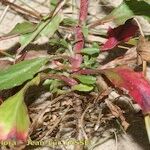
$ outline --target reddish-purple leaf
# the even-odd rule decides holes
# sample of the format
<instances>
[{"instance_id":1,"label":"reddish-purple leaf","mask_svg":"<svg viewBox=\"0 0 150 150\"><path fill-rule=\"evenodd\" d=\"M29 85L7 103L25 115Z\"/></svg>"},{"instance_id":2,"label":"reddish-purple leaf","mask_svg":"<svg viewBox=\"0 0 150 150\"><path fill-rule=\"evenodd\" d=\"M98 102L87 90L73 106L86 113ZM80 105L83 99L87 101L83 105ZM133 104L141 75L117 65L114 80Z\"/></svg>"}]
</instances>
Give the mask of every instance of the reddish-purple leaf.
<instances>
[{"instance_id":1,"label":"reddish-purple leaf","mask_svg":"<svg viewBox=\"0 0 150 150\"><path fill-rule=\"evenodd\" d=\"M100 73L102 71L91 69L80 69L80 70L74 73L75 74L89 75L94 75Z\"/></svg>"},{"instance_id":2,"label":"reddish-purple leaf","mask_svg":"<svg viewBox=\"0 0 150 150\"><path fill-rule=\"evenodd\" d=\"M75 54L75 56L71 58L69 58L69 60L72 66L72 71L76 71L79 70L81 64L83 59L81 54Z\"/></svg>"},{"instance_id":3,"label":"reddish-purple leaf","mask_svg":"<svg viewBox=\"0 0 150 150\"><path fill-rule=\"evenodd\" d=\"M50 74L49 73L49 77L53 79L58 79L64 81L67 85L72 86L76 85L77 83L78 85L78 82L72 78L62 75Z\"/></svg>"},{"instance_id":4,"label":"reddish-purple leaf","mask_svg":"<svg viewBox=\"0 0 150 150\"><path fill-rule=\"evenodd\" d=\"M81 53L81 49L83 49L84 45L84 37L82 32L82 28L79 26L77 26L75 30L75 34L76 32L75 36L76 42L74 49L75 53Z\"/></svg>"},{"instance_id":5,"label":"reddish-purple leaf","mask_svg":"<svg viewBox=\"0 0 150 150\"><path fill-rule=\"evenodd\" d=\"M119 67L118 68L106 70L104 70L104 74L108 77L109 81L110 79L114 85L120 88L124 88L124 89L128 90L130 96L132 96L135 101L136 102L140 105L142 109L144 114L150 113L150 84L145 78L141 72L136 72L129 68Z\"/></svg>"},{"instance_id":6,"label":"reddish-purple leaf","mask_svg":"<svg viewBox=\"0 0 150 150\"><path fill-rule=\"evenodd\" d=\"M129 39L135 35L138 30L138 26L132 23L132 22L131 18L130 20L126 21L126 23L117 27L112 29L113 28L109 28L108 31L108 39L104 45L102 47L102 51L108 50L113 48L119 44L119 43L123 41L124 42L128 41Z\"/></svg>"},{"instance_id":7,"label":"reddish-purple leaf","mask_svg":"<svg viewBox=\"0 0 150 150\"><path fill-rule=\"evenodd\" d=\"M83 48L84 46L84 36L82 31L82 27L84 24L86 20L88 13L88 6L89 0L80 0L80 6L79 15L79 19L78 24L79 24L75 29L75 37L76 43L74 47L75 57L74 55L74 59L75 60L71 61L71 66L72 64L73 71L77 71L79 69L83 59L81 54L79 54Z\"/></svg>"},{"instance_id":8,"label":"reddish-purple leaf","mask_svg":"<svg viewBox=\"0 0 150 150\"><path fill-rule=\"evenodd\" d=\"M17 127L14 127L7 136L6 140L7 139L18 139L22 141L26 140L28 135L28 134L24 132L24 133L20 131L17 131ZM6 139L4 138L0 137L2 138L0 139Z\"/></svg>"},{"instance_id":9,"label":"reddish-purple leaf","mask_svg":"<svg viewBox=\"0 0 150 150\"><path fill-rule=\"evenodd\" d=\"M75 34L76 32L75 37L76 35L75 40L76 38L75 51L76 53L80 53L84 46L84 37L82 31L82 26L85 22L87 17L88 11L88 0L80 0L80 8L79 12L80 10L79 15L79 27L78 25L75 29Z\"/></svg>"}]
</instances>

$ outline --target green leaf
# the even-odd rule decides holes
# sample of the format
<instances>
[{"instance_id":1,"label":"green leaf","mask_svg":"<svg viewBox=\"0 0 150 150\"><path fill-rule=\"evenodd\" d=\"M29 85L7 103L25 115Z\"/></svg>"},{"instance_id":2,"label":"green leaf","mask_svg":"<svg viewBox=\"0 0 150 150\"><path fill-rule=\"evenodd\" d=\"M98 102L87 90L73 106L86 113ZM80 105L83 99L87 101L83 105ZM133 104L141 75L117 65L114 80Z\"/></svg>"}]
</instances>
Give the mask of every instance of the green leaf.
<instances>
[{"instance_id":1,"label":"green leaf","mask_svg":"<svg viewBox=\"0 0 150 150\"><path fill-rule=\"evenodd\" d=\"M139 43L138 42L137 38L133 38L131 39L127 42L125 43L135 46Z\"/></svg>"},{"instance_id":2,"label":"green leaf","mask_svg":"<svg viewBox=\"0 0 150 150\"><path fill-rule=\"evenodd\" d=\"M17 140L25 141L27 140L29 128L30 122L27 110L27 108L24 101L24 95L26 91L28 88L29 87L33 85L38 85L40 81L40 76L38 76L36 77L25 85L20 91L13 96L4 101L0 107L0 140Z\"/></svg>"},{"instance_id":3,"label":"green leaf","mask_svg":"<svg viewBox=\"0 0 150 150\"><path fill-rule=\"evenodd\" d=\"M45 36L52 37L54 33L58 30L59 26L59 25L62 21L63 19L63 15L59 14L55 16L47 25L41 32L40 35Z\"/></svg>"},{"instance_id":4,"label":"green leaf","mask_svg":"<svg viewBox=\"0 0 150 150\"><path fill-rule=\"evenodd\" d=\"M66 40L64 39L50 39L49 41L50 45L54 46L54 45L66 48L68 48L68 44Z\"/></svg>"},{"instance_id":5,"label":"green leaf","mask_svg":"<svg viewBox=\"0 0 150 150\"><path fill-rule=\"evenodd\" d=\"M99 65L99 63L97 61L97 57L91 57L88 55L84 55L83 59L84 57L84 64L83 62L82 67L90 68L93 69L98 67Z\"/></svg>"},{"instance_id":6,"label":"green leaf","mask_svg":"<svg viewBox=\"0 0 150 150\"><path fill-rule=\"evenodd\" d=\"M127 20L134 17L135 16L141 16L146 17L149 21L150 19L150 4L144 1L134 0L124 0L122 4L116 8L107 16L103 19L101 20L113 19L116 23L120 25L120 24L124 24L126 20Z\"/></svg>"},{"instance_id":7,"label":"green leaf","mask_svg":"<svg viewBox=\"0 0 150 150\"><path fill-rule=\"evenodd\" d=\"M150 4L150 0L143 0L147 3Z\"/></svg>"},{"instance_id":8,"label":"green leaf","mask_svg":"<svg viewBox=\"0 0 150 150\"><path fill-rule=\"evenodd\" d=\"M48 60L47 58L35 58L37 59L23 61L17 64L13 65L7 69L5 70L0 71L0 90L7 89L20 85L27 80L31 79Z\"/></svg>"},{"instance_id":9,"label":"green leaf","mask_svg":"<svg viewBox=\"0 0 150 150\"><path fill-rule=\"evenodd\" d=\"M61 14L57 14L54 18L45 20L40 22L38 26L37 27L37 28L34 32L23 35L20 37L20 41L19 41L21 45L22 50L23 49L31 42L40 34L40 35L49 36L49 37L53 36L53 35L56 31L58 29L59 25L63 18L63 15Z\"/></svg>"},{"instance_id":10,"label":"green leaf","mask_svg":"<svg viewBox=\"0 0 150 150\"><path fill-rule=\"evenodd\" d=\"M85 48L81 50L81 54L82 53L90 55L98 54L100 51L98 48Z\"/></svg>"},{"instance_id":11,"label":"green leaf","mask_svg":"<svg viewBox=\"0 0 150 150\"><path fill-rule=\"evenodd\" d=\"M49 85L47 86L49 86L52 82L54 80L50 79L46 79L43 84L45 86Z\"/></svg>"},{"instance_id":12,"label":"green leaf","mask_svg":"<svg viewBox=\"0 0 150 150\"><path fill-rule=\"evenodd\" d=\"M50 0L50 10L53 11L57 5L58 1L59 0Z\"/></svg>"},{"instance_id":13,"label":"green leaf","mask_svg":"<svg viewBox=\"0 0 150 150\"><path fill-rule=\"evenodd\" d=\"M57 91L61 89L58 89L63 85L61 81L57 79L48 79L44 81L43 85L47 86L48 88L49 86L49 90L51 93L55 93L59 92Z\"/></svg>"},{"instance_id":14,"label":"green leaf","mask_svg":"<svg viewBox=\"0 0 150 150\"><path fill-rule=\"evenodd\" d=\"M32 32L36 29L36 25L31 23L32 22L28 22L27 21L20 23L16 24L16 26L6 35L12 35L16 34L19 35L28 33Z\"/></svg>"},{"instance_id":15,"label":"green leaf","mask_svg":"<svg viewBox=\"0 0 150 150\"><path fill-rule=\"evenodd\" d=\"M72 86L72 90L74 90L82 92L88 92L92 90L93 90L94 87L92 86L81 84L76 85Z\"/></svg>"},{"instance_id":16,"label":"green leaf","mask_svg":"<svg viewBox=\"0 0 150 150\"><path fill-rule=\"evenodd\" d=\"M56 93L61 85L62 85L62 82L59 80L56 79L52 80L52 81L50 85L50 90L52 93Z\"/></svg>"},{"instance_id":17,"label":"green leaf","mask_svg":"<svg viewBox=\"0 0 150 150\"><path fill-rule=\"evenodd\" d=\"M36 36L34 33L30 33L22 35L21 34L19 42L24 49L29 43L33 41Z\"/></svg>"},{"instance_id":18,"label":"green leaf","mask_svg":"<svg viewBox=\"0 0 150 150\"><path fill-rule=\"evenodd\" d=\"M93 42L92 45L93 48L95 48L99 49L99 53L100 51L100 47L98 43L97 42Z\"/></svg>"},{"instance_id":19,"label":"green leaf","mask_svg":"<svg viewBox=\"0 0 150 150\"><path fill-rule=\"evenodd\" d=\"M64 18L64 20L62 22L64 26L76 26L77 25L77 21L75 19L71 18Z\"/></svg>"},{"instance_id":20,"label":"green leaf","mask_svg":"<svg viewBox=\"0 0 150 150\"><path fill-rule=\"evenodd\" d=\"M77 78L81 83L86 84L90 84L88 85L92 84L95 84L96 82L96 77L92 76L82 75L76 75L75 78Z\"/></svg>"},{"instance_id":21,"label":"green leaf","mask_svg":"<svg viewBox=\"0 0 150 150\"><path fill-rule=\"evenodd\" d=\"M85 25L82 27L82 31L85 38L88 36L89 30L87 26Z\"/></svg>"}]
</instances>

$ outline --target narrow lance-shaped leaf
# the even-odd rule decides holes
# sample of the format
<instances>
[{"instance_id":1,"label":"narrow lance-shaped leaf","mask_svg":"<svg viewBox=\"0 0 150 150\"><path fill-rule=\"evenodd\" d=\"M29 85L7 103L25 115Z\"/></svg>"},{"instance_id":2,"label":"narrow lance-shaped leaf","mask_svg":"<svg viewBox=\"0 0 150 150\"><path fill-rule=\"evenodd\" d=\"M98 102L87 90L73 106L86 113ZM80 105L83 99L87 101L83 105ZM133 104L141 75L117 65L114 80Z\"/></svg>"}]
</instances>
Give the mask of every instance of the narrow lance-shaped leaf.
<instances>
[{"instance_id":1,"label":"narrow lance-shaped leaf","mask_svg":"<svg viewBox=\"0 0 150 150\"><path fill-rule=\"evenodd\" d=\"M123 41L124 42L126 42L137 33L138 29L138 26L132 23L132 22L131 18L130 20L128 20L124 23L126 24L124 24L112 29L113 28L109 28L107 35L108 33L108 39L104 44L101 49L102 51L111 49L118 45L119 43Z\"/></svg>"},{"instance_id":2,"label":"narrow lance-shaped leaf","mask_svg":"<svg viewBox=\"0 0 150 150\"><path fill-rule=\"evenodd\" d=\"M72 90L83 92L87 92L92 91L94 87L90 85L81 84L77 84L77 85L72 86Z\"/></svg>"},{"instance_id":3,"label":"narrow lance-shaped leaf","mask_svg":"<svg viewBox=\"0 0 150 150\"><path fill-rule=\"evenodd\" d=\"M73 18L67 17L69 18L64 18L62 22L64 24L62 25L69 26L76 26L77 24L77 20Z\"/></svg>"},{"instance_id":4,"label":"narrow lance-shaped leaf","mask_svg":"<svg viewBox=\"0 0 150 150\"><path fill-rule=\"evenodd\" d=\"M121 24L125 23L125 21L129 19L134 17L135 16L142 16L149 20L150 20L150 4L145 1L133 0L125 0L119 5L121 6L119 6L113 10L110 14L103 19L101 20L106 20L113 19L116 23L120 25Z\"/></svg>"},{"instance_id":5,"label":"narrow lance-shaped leaf","mask_svg":"<svg viewBox=\"0 0 150 150\"><path fill-rule=\"evenodd\" d=\"M48 34L50 38L54 33L55 33L58 28L60 23L63 19L63 15L59 14L57 14L54 18L42 21L41 21L37 27L37 28L34 32L26 34L21 36L20 41L21 44L23 48L25 47L36 38L39 34L47 36Z\"/></svg>"},{"instance_id":6,"label":"narrow lance-shaped leaf","mask_svg":"<svg viewBox=\"0 0 150 150\"><path fill-rule=\"evenodd\" d=\"M88 37L89 31L88 27L85 25L83 25L82 30L83 34L85 38Z\"/></svg>"},{"instance_id":7,"label":"narrow lance-shaped leaf","mask_svg":"<svg viewBox=\"0 0 150 150\"><path fill-rule=\"evenodd\" d=\"M81 83L89 85L95 84L96 82L96 77L87 75L74 75L73 77L78 79Z\"/></svg>"},{"instance_id":8,"label":"narrow lance-shaped leaf","mask_svg":"<svg viewBox=\"0 0 150 150\"><path fill-rule=\"evenodd\" d=\"M91 48L85 48L81 50L81 54L82 53L90 55L99 54L100 53L100 49L99 48L95 48L93 47Z\"/></svg>"},{"instance_id":9,"label":"narrow lance-shaped leaf","mask_svg":"<svg viewBox=\"0 0 150 150\"><path fill-rule=\"evenodd\" d=\"M58 0L50 0L50 9L52 12L55 8L58 2Z\"/></svg>"},{"instance_id":10,"label":"narrow lance-shaped leaf","mask_svg":"<svg viewBox=\"0 0 150 150\"><path fill-rule=\"evenodd\" d=\"M116 86L120 88L123 88L129 91L129 95L131 95L135 101L136 102L140 105L144 113L145 114L150 113L150 84L144 77L142 73L136 72L135 72L129 68L124 68L118 67L118 68L107 70L104 71L104 73L112 82Z\"/></svg>"},{"instance_id":11,"label":"narrow lance-shaped leaf","mask_svg":"<svg viewBox=\"0 0 150 150\"><path fill-rule=\"evenodd\" d=\"M63 20L63 15L61 14L59 14L55 16L49 23L41 32L40 35L45 36L52 37L54 33L58 30L60 24Z\"/></svg>"},{"instance_id":12,"label":"narrow lance-shaped leaf","mask_svg":"<svg viewBox=\"0 0 150 150\"><path fill-rule=\"evenodd\" d=\"M5 70L0 71L0 90L7 89L20 85L27 80L32 79L33 77L39 70L48 60L48 58L37 58L35 59L23 61L17 64L13 65L7 69Z\"/></svg>"},{"instance_id":13,"label":"narrow lance-shaped leaf","mask_svg":"<svg viewBox=\"0 0 150 150\"><path fill-rule=\"evenodd\" d=\"M141 106L142 110L145 115L145 122L148 135L150 142L150 84L144 77L142 73L135 72L129 68L123 68L119 67L117 68L108 70L104 70L104 74L111 80L114 85L120 88L124 88L124 89L128 90L130 96L132 96L135 102L136 102Z\"/></svg>"},{"instance_id":14,"label":"narrow lance-shaped leaf","mask_svg":"<svg viewBox=\"0 0 150 150\"><path fill-rule=\"evenodd\" d=\"M82 26L85 25L86 20L87 18L88 12L88 8L89 0L81 0L80 3L79 15L79 19L78 21L79 25L77 27L76 25L75 32L75 37L76 43L74 47L74 52L76 53L72 60L71 62L70 60L73 70L73 71L77 71L80 67L81 64L83 60L82 55L78 53L81 53L81 49L83 49L84 45L84 36L82 30Z\"/></svg>"},{"instance_id":15,"label":"narrow lance-shaped leaf","mask_svg":"<svg viewBox=\"0 0 150 150\"><path fill-rule=\"evenodd\" d=\"M48 76L52 79L56 79L64 81L67 85L72 86L77 84L77 81L72 78L62 75L52 74L48 74Z\"/></svg>"},{"instance_id":16,"label":"narrow lance-shaped leaf","mask_svg":"<svg viewBox=\"0 0 150 150\"><path fill-rule=\"evenodd\" d=\"M25 21L25 22L20 23L16 24L16 25L7 35L7 36L11 35L15 35L13 34L18 35L29 33L32 32L36 29L37 26L34 24L33 24L30 22Z\"/></svg>"},{"instance_id":17,"label":"narrow lance-shaped leaf","mask_svg":"<svg viewBox=\"0 0 150 150\"><path fill-rule=\"evenodd\" d=\"M40 81L40 76L38 76L36 77L25 85L20 91L13 96L4 101L0 107L0 140L12 140L21 141L25 141L27 140L30 123L29 117L28 115L27 108L24 101L24 95L26 91L28 88L29 87L33 85L38 85Z\"/></svg>"}]
</instances>

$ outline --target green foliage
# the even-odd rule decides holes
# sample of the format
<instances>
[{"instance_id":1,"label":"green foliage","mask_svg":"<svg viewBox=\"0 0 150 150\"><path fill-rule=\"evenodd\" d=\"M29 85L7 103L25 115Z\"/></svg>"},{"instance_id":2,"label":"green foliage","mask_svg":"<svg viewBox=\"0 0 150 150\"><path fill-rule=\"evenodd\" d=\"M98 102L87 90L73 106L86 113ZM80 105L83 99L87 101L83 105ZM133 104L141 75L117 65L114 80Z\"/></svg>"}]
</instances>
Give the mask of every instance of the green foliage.
<instances>
[{"instance_id":1,"label":"green foliage","mask_svg":"<svg viewBox=\"0 0 150 150\"><path fill-rule=\"evenodd\" d=\"M82 67L91 68L93 69L97 67L99 64L97 61L97 57L91 57L87 55L84 55L83 59L84 57L84 64L83 62Z\"/></svg>"},{"instance_id":2,"label":"green foliage","mask_svg":"<svg viewBox=\"0 0 150 150\"><path fill-rule=\"evenodd\" d=\"M77 78L81 83L91 85L96 83L96 77L92 76L84 75L76 75L75 78Z\"/></svg>"},{"instance_id":3,"label":"green foliage","mask_svg":"<svg viewBox=\"0 0 150 150\"><path fill-rule=\"evenodd\" d=\"M69 17L68 11L65 19L61 10L59 14L57 10L71 7L77 7L67 1L51 0L49 1L51 13L40 20L37 25L27 21L17 24L8 35L20 35L20 41L21 46L20 51L24 49L29 44L41 36L45 36L49 38L49 47L53 54L51 58L39 58L31 60L26 60L11 66L8 69L0 71L0 90L9 89L21 85L25 82L27 83L19 92L9 98L0 105L0 141L9 138L14 138L18 140L27 140L30 122L26 106L24 100L25 93L30 86L40 84L40 76L38 76L29 82L26 82L31 79L39 72L41 67L54 58L55 62L49 65L42 75L44 81L43 85L48 87L49 91L55 95L62 94L74 91L83 92L90 92L92 91L101 93L108 87L102 82L108 82L106 81L99 79L96 85L96 77L89 74L94 72L97 75L99 71L103 79L103 75L107 78L117 87L121 89L126 89L136 102L140 105L143 110L144 114L148 114L150 110L149 110L148 106L150 94L150 86L149 84L142 75L137 75L140 73L135 73L134 70L130 71L123 68L119 69L114 68L110 69L98 70L100 63L96 61L100 51L99 42L102 42L102 40L95 42L88 41L87 38L89 33L95 36L101 35L102 37L107 35L101 28L99 32L97 28L93 29L87 27L98 25L99 22L94 22L94 24L87 20L89 24L80 23L85 16L83 7L79 7L79 20ZM121 5L116 8L107 16L103 18L100 22L115 21L118 25L123 24L129 19L138 16L142 16L150 21L150 0L124 0ZM120 44L120 39L124 38L125 33L124 28L114 29L120 31L114 35L113 31L108 37L108 39L114 36L114 40L109 43L112 44L117 39ZM133 39L134 34L130 37L133 38L124 46L133 45L137 45L137 38ZM66 29L65 34L57 32L59 36L54 36L55 32L59 30L60 25ZM82 47L81 54L76 54L76 43L78 48ZM82 29L82 33L79 33L74 30L77 26ZM88 75L80 75L77 73L83 73ZM57 8L55 15L52 12ZM149 120L145 122L150 126ZM126 28L129 32L130 25ZM5 54L9 57L7 53L3 52L2 54ZM84 44L87 48L82 48ZM46 80L44 78L52 78ZM144 110L148 108L148 112ZM84 38L81 37L83 33ZM73 66L74 61L76 64ZM87 8L88 6L86 2ZM58 3L63 2L65 3Z\"/></svg>"},{"instance_id":4,"label":"green foliage","mask_svg":"<svg viewBox=\"0 0 150 150\"><path fill-rule=\"evenodd\" d=\"M77 91L84 92L88 92L92 91L94 87L90 85L80 84L72 86L72 90Z\"/></svg>"},{"instance_id":5,"label":"green foliage","mask_svg":"<svg viewBox=\"0 0 150 150\"><path fill-rule=\"evenodd\" d=\"M61 46L60 47L68 48L68 42L64 39L50 39L49 41L50 45L55 46L59 46L57 47Z\"/></svg>"},{"instance_id":6,"label":"green foliage","mask_svg":"<svg viewBox=\"0 0 150 150\"><path fill-rule=\"evenodd\" d=\"M104 20L111 19L112 19L118 24L124 24L126 20L127 20L134 17L135 16L141 16L146 17L150 22L150 4L145 1L133 0L124 0L122 4L113 10L109 15L104 18Z\"/></svg>"},{"instance_id":7,"label":"green foliage","mask_svg":"<svg viewBox=\"0 0 150 150\"><path fill-rule=\"evenodd\" d=\"M29 128L30 122L27 110L27 108L24 101L24 95L26 91L28 88L29 87L33 85L38 85L40 81L40 76L38 76L36 77L25 85L20 91L13 96L9 98L2 103L2 105L0 105L0 125L1 129L0 136L0 140L6 140L10 139L21 140L25 141L27 139Z\"/></svg>"},{"instance_id":8,"label":"green foliage","mask_svg":"<svg viewBox=\"0 0 150 150\"><path fill-rule=\"evenodd\" d=\"M53 11L57 5L58 1L59 0L50 0L50 10Z\"/></svg>"},{"instance_id":9,"label":"green foliage","mask_svg":"<svg viewBox=\"0 0 150 150\"><path fill-rule=\"evenodd\" d=\"M95 48L91 47L93 48L85 48L81 50L81 53L88 54L86 55L91 55L98 54L100 52L99 48Z\"/></svg>"},{"instance_id":10,"label":"green foliage","mask_svg":"<svg viewBox=\"0 0 150 150\"><path fill-rule=\"evenodd\" d=\"M100 51L100 47L98 43L97 42L93 42L92 45L93 48L95 48L99 49L99 53Z\"/></svg>"},{"instance_id":11,"label":"green foliage","mask_svg":"<svg viewBox=\"0 0 150 150\"><path fill-rule=\"evenodd\" d=\"M42 84L44 85L47 85L49 88L50 92L55 93L56 93L60 90L60 86L62 86L63 85L61 81L57 79L49 79L45 80L46 81Z\"/></svg>"},{"instance_id":12,"label":"green foliage","mask_svg":"<svg viewBox=\"0 0 150 150\"><path fill-rule=\"evenodd\" d=\"M85 25L82 27L82 31L85 38L88 36L89 30L87 26Z\"/></svg>"},{"instance_id":13,"label":"green foliage","mask_svg":"<svg viewBox=\"0 0 150 150\"><path fill-rule=\"evenodd\" d=\"M13 65L7 69L5 70L0 71L0 90L7 89L20 85L26 81L33 78L33 77L39 70L48 60L47 58L35 58L37 59L23 61L17 64Z\"/></svg>"},{"instance_id":14,"label":"green foliage","mask_svg":"<svg viewBox=\"0 0 150 150\"><path fill-rule=\"evenodd\" d=\"M54 33L58 30L59 26L63 19L63 15L59 14L55 16L54 15L54 19L53 17L52 19L44 28L40 33L41 36L45 36L52 37Z\"/></svg>"},{"instance_id":15,"label":"green foliage","mask_svg":"<svg viewBox=\"0 0 150 150\"><path fill-rule=\"evenodd\" d=\"M15 34L19 35L28 33L32 32L36 29L36 25L30 22L25 21L25 22L20 23L16 24L16 26L6 35L15 35Z\"/></svg>"},{"instance_id":16,"label":"green foliage","mask_svg":"<svg viewBox=\"0 0 150 150\"><path fill-rule=\"evenodd\" d=\"M37 27L37 28L34 32L23 35L20 37L20 41L21 45L23 48L25 47L31 42L39 35L51 37L56 31L57 30L58 30L60 22L63 20L63 15L59 14L56 15L56 16L51 19L46 19L43 21L41 21Z\"/></svg>"},{"instance_id":17,"label":"green foliage","mask_svg":"<svg viewBox=\"0 0 150 150\"><path fill-rule=\"evenodd\" d=\"M77 25L77 21L75 19L71 18L64 18L64 20L62 22L63 25L66 26L76 26Z\"/></svg>"}]
</instances>

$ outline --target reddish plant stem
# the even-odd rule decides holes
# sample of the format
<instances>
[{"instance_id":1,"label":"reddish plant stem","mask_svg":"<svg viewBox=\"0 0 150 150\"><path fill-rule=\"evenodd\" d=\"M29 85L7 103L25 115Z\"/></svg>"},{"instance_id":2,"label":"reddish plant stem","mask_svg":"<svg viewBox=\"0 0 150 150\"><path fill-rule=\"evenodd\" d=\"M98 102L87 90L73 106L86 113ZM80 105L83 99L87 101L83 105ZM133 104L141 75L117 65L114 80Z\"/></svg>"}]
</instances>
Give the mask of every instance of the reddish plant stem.
<instances>
[{"instance_id":1,"label":"reddish plant stem","mask_svg":"<svg viewBox=\"0 0 150 150\"><path fill-rule=\"evenodd\" d=\"M52 74L48 74L48 77L52 79L58 79L64 81L67 85L72 86L78 84L78 82L72 78L62 75Z\"/></svg>"},{"instance_id":2,"label":"reddish plant stem","mask_svg":"<svg viewBox=\"0 0 150 150\"><path fill-rule=\"evenodd\" d=\"M102 70L98 70L90 69L81 69L76 72L73 73L75 74L77 74L80 75L78 74L83 75L94 75L102 73Z\"/></svg>"},{"instance_id":3,"label":"reddish plant stem","mask_svg":"<svg viewBox=\"0 0 150 150\"><path fill-rule=\"evenodd\" d=\"M89 0L80 0L80 9L79 20L79 24L82 25L86 20L88 13L88 6Z\"/></svg>"},{"instance_id":4,"label":"reddish plant stem","mask_svg":"<svg viewBox=\"0 0 150 150\"><path fill-rule=\"evenodd\" d=\"M79 17L78 25L75 29L75 37L76 43L74 47L75 57L74 55L75 60L71 62L72 66L75 69L73 70L77 70L79 69L83 59L81 54L78 54L82 51L80 50L83 49L84 45L84 37L82 31L82 26L85 24L88 13L88 6L89 0L80 0L80 4Z\"/></svg>"},{"instance_id":5,"label":"reddish plant stem","mask_svg":"<svg viewBox=\"0 0 150 150\"><path fill-rule=\"evenodd\" d=\"M76 43L74 49L75 54L76 53L80 53L82 48L84 47L84 36L83 35L81 26L77 26L75 29L75 37Z\"/></svg>"}]
</instances>

